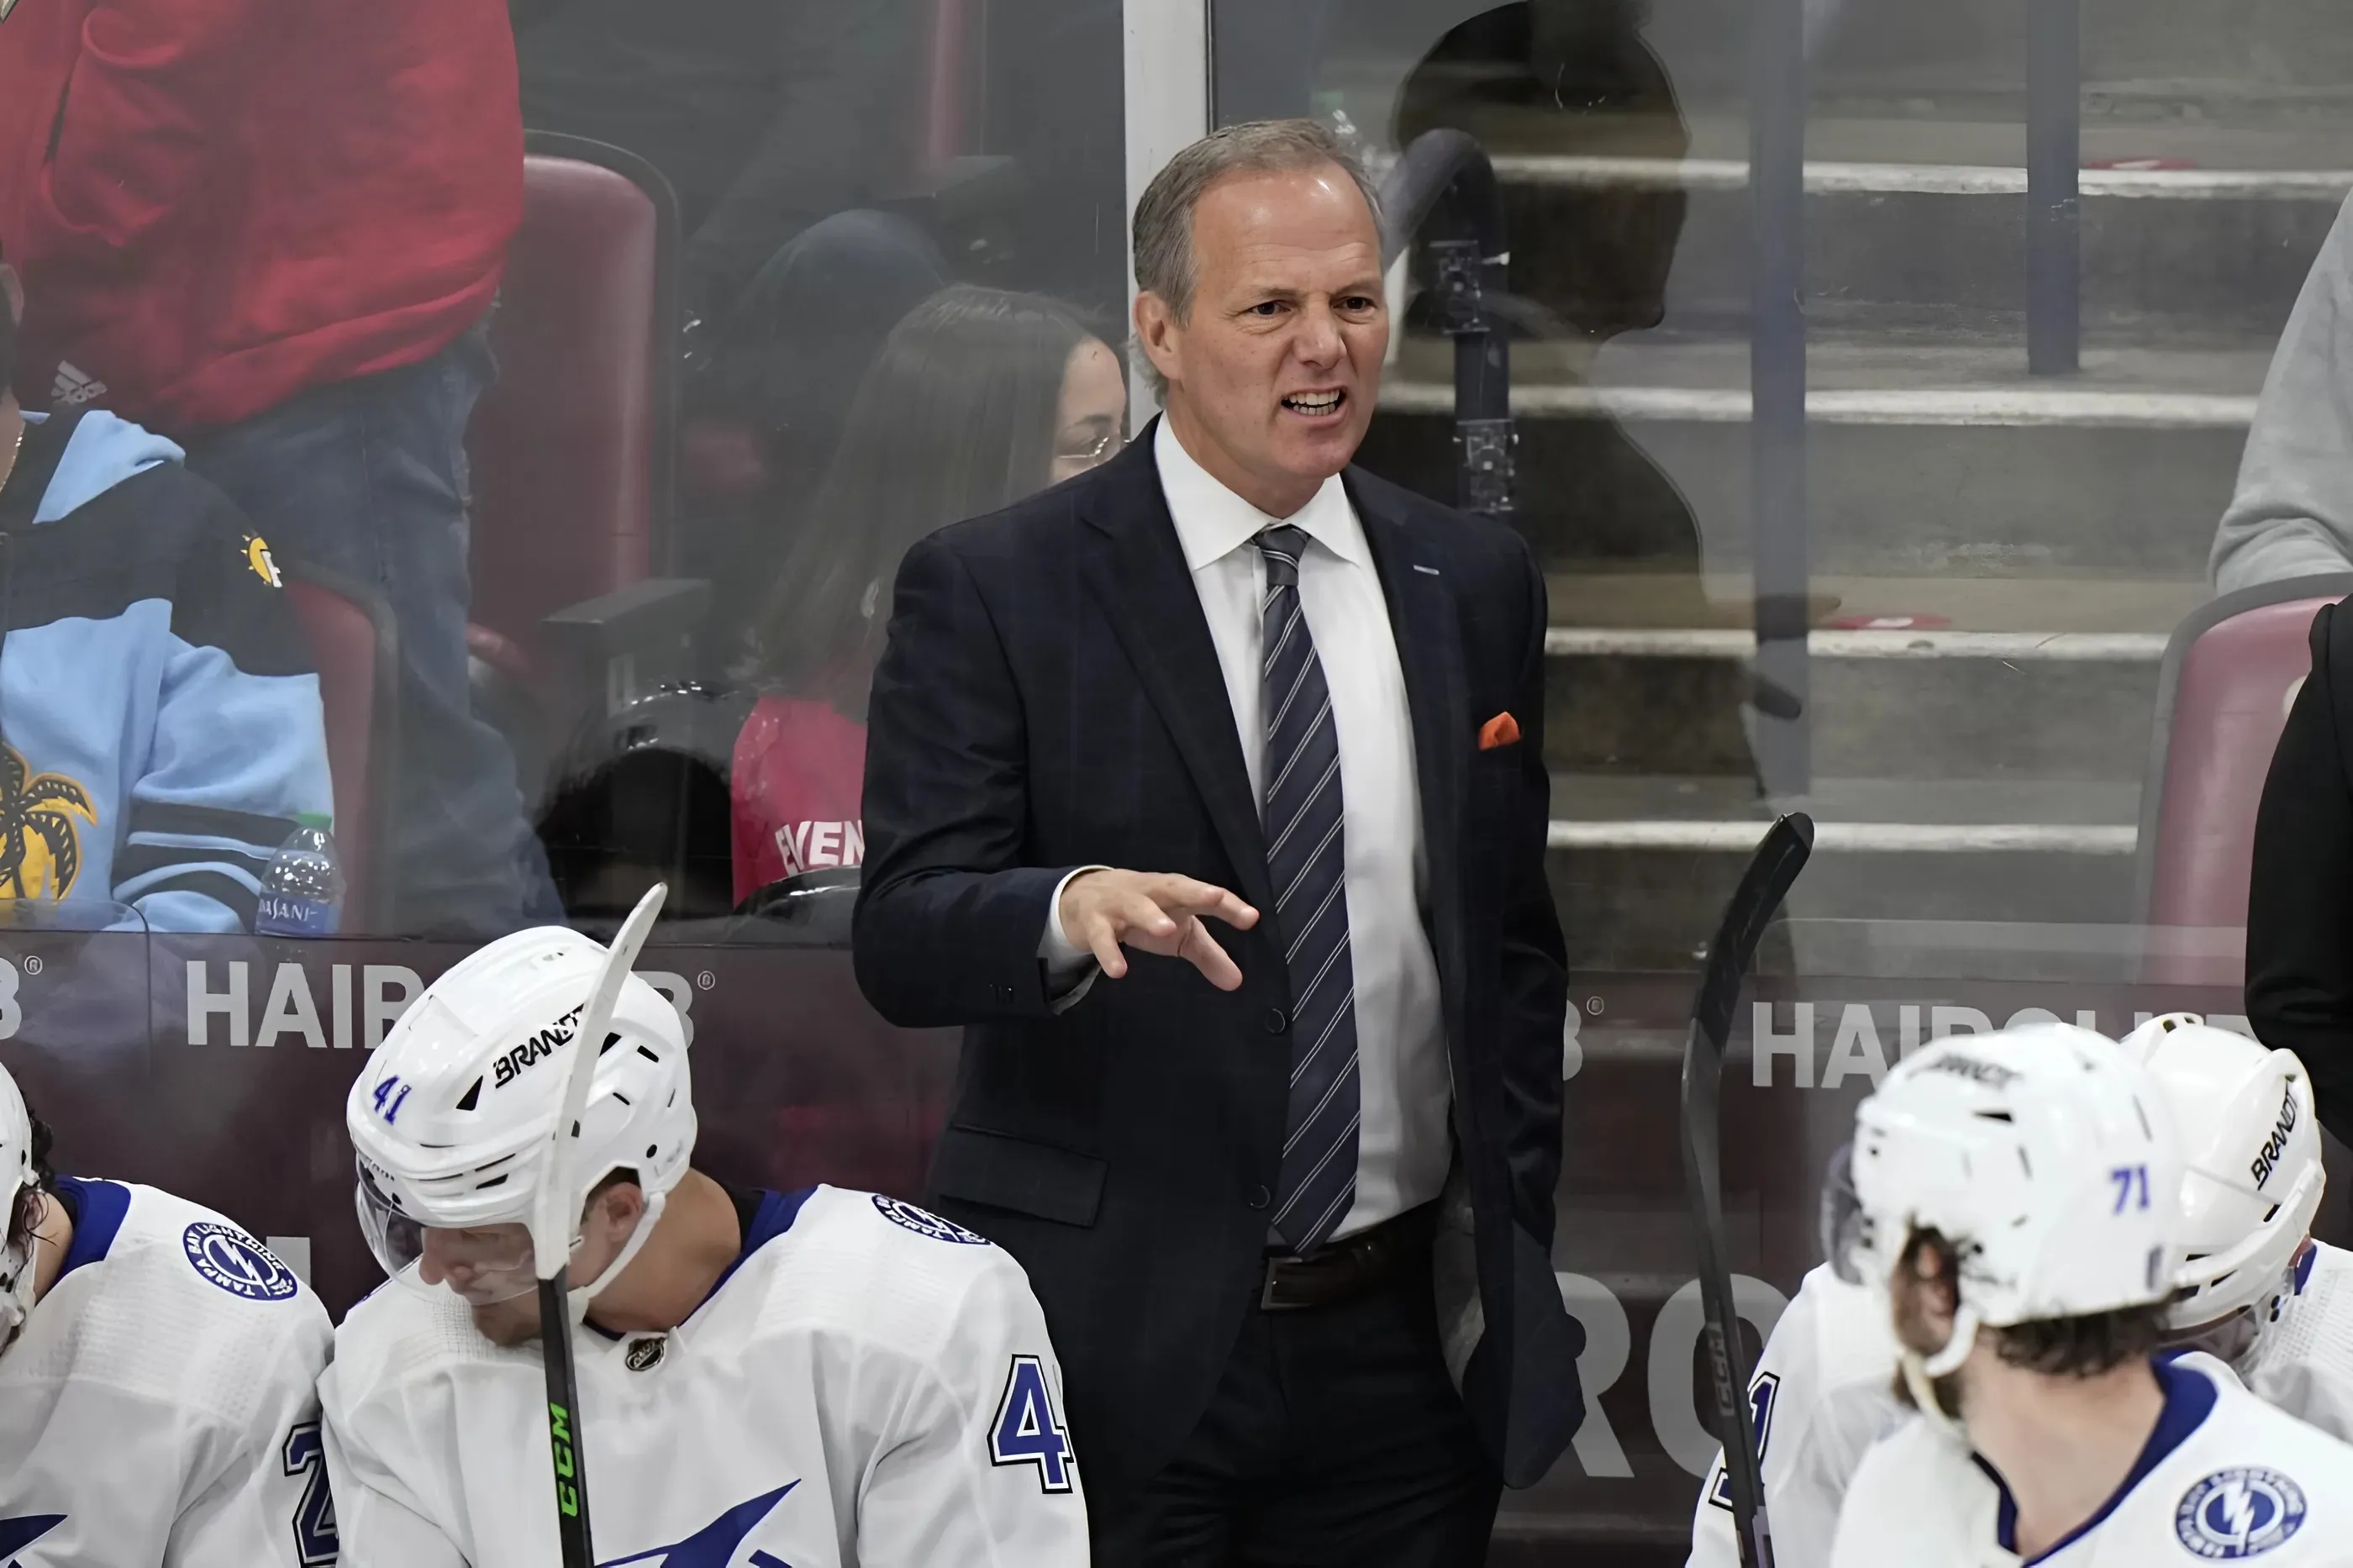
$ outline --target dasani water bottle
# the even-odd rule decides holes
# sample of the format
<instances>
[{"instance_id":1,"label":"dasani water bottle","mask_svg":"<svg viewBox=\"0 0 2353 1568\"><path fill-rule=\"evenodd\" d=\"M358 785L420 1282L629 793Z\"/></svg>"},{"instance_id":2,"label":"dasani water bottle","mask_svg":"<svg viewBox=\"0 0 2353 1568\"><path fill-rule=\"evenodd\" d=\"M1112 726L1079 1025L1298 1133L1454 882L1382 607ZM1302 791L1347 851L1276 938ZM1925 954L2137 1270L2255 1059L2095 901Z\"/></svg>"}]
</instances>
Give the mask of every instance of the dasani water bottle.
<instances>
[{"instance_id":1,"label":"dasani water bottle","mask_svg":"<svg viewBox=\"0 0 2353 1568\"><path fill-rule=\"evenodd\" d=\"M322 937L335 934L345 885L330 829L332 818L320 814L301 814L298 827L280 847L263 880L255 920L256 934L294 937Z\"/></svg>"}]
</instances>

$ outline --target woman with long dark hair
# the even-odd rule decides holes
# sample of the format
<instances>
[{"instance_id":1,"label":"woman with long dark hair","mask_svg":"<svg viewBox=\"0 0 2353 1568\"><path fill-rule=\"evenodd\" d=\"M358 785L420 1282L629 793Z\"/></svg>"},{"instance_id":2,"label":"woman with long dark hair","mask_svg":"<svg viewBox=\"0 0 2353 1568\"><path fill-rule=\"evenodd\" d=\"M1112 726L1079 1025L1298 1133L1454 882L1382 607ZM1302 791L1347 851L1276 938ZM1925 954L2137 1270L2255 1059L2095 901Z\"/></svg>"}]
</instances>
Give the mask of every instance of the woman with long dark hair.
<instances>
[{"instance_id":1,"label":"woman with long dark hair","mask_svg":"<svg viewBox=\"0 0 2353 1568\"><path fill-rule=\"evenodd\" d=\"M923 301L894 328L854 397L840 447L750 640L745 672L764 694L738 736L731 774L736 898L801 870L860 864L863 852L859 822L867 692L883 645L896 570L907 549L924 535L953 522L990 512L1103 462L1119 445L1127 397L1117 355L1072 310L1043 297L959 285Z\"/></svg>"}]
</instances>

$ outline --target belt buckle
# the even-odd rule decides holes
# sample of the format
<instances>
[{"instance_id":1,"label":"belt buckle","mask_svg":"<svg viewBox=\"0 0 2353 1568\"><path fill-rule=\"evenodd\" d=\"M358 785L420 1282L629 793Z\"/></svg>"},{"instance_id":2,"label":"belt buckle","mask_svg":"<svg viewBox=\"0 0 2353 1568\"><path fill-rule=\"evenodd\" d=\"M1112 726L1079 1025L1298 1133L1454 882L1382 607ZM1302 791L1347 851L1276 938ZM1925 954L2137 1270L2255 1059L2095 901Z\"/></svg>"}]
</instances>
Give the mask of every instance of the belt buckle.
<instances>
[{"instance_id":1,"label":"belt buckle","mask_svg":"<svg viewBox=\"0 0 2353 1568\"><path fill-rule=\"evenodd\" d=\"M1296 1300L1278 1300L1277 1293L1278 1266L1284 1264L1299 1262L1297 1258L1285 1255L1266 1258L1263 1261L1261 1286L1258 1305L1261 1311L1281 1312L1302 1310L1307 1303Z\"/></svg>"}]
</instances>

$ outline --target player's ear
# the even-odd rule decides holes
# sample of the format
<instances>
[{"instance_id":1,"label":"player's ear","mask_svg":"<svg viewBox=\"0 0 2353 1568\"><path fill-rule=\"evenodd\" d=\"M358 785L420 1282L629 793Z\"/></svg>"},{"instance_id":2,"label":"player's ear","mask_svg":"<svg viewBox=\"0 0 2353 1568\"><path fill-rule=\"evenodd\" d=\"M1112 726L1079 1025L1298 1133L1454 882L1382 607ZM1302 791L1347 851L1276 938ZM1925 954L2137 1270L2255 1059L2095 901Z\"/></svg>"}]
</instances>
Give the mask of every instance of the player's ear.
<instances>
[{"instance_id":1,"label":"player's ear","mask_svg":"<svg viewBox=\"0 0 2353 1568\"><path fill-rule=\"evenodd\" d=\"M619 1181L605 1186L591 1200L592 1214L605 1225L616 1240L627 1238L645 1213L647 1203L643 1190L633 1181Z\"/></svg>"}]
</instances>

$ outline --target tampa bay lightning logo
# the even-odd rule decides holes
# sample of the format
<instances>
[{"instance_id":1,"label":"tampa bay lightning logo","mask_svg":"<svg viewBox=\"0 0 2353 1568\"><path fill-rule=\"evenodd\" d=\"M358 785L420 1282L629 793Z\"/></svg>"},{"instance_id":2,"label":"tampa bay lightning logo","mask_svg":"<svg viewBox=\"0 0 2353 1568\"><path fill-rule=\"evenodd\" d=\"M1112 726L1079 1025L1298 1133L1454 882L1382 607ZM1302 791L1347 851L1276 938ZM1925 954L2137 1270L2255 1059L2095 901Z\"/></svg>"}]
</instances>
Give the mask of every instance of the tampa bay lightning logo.
<instances>
[{"instance_id":1,"label":"tampa bay lightning logo","mask_svg":"<svg viewBox=\"0 0 2353 1568\"><path fill-rule=\"evenodd\" d=\"M187 1226L182 1241L188 1261L203 1278L225 1291L250 1301L283 1300L296 1295L301 1284L296 1276L273 1253L235 1226L201 1221Z\"/></svg>"},{"instance_id":2,"label":"tampa bay lightning logo","mask_svg":"<svg viewBox=\"0 0 2353 1568\"><path fill-rule=\"evenodd\" d=\"M2185 1492L2176 1510L2175 1525L2179 1541L2190 1553L2211 1562L2253 1558L2282 1545L2299 1531L2306 1513L2305 1496L2295 1482L2276 1470L2243 1466L2217 1471L2198 1481Z\"/></svg>"},{"instance_id":3,"label":"tampa bay lightning logo","mask_svg":"<svg viewBox=\"0 0 2353 1568\"><path fill-rule=\"evenodd\" d=\"M677 1543L611 1560L599 1568L620 1568L632 1564L647 1564L653 1568L735 1568L735 1552L781 1500L798 1484L797 1480L731 1508L696 1533ZM740 1568L790 1568L787 1564L769 1552L754 1550Z\"/></svg>"},{"instance_id":4,"label":"tampa bay lightning logo","mask_svg":"<svg viewBox=\"0 0 2353 1568\"><path fill-rule=\"evenodd\" d=\"M878 1194L872 1200L876 1208L885 1218L904 1228L934 1239L960 1245L986 1247L992 1244L984 1237L903 1201Z\"/></svg>"}]
</instances>

